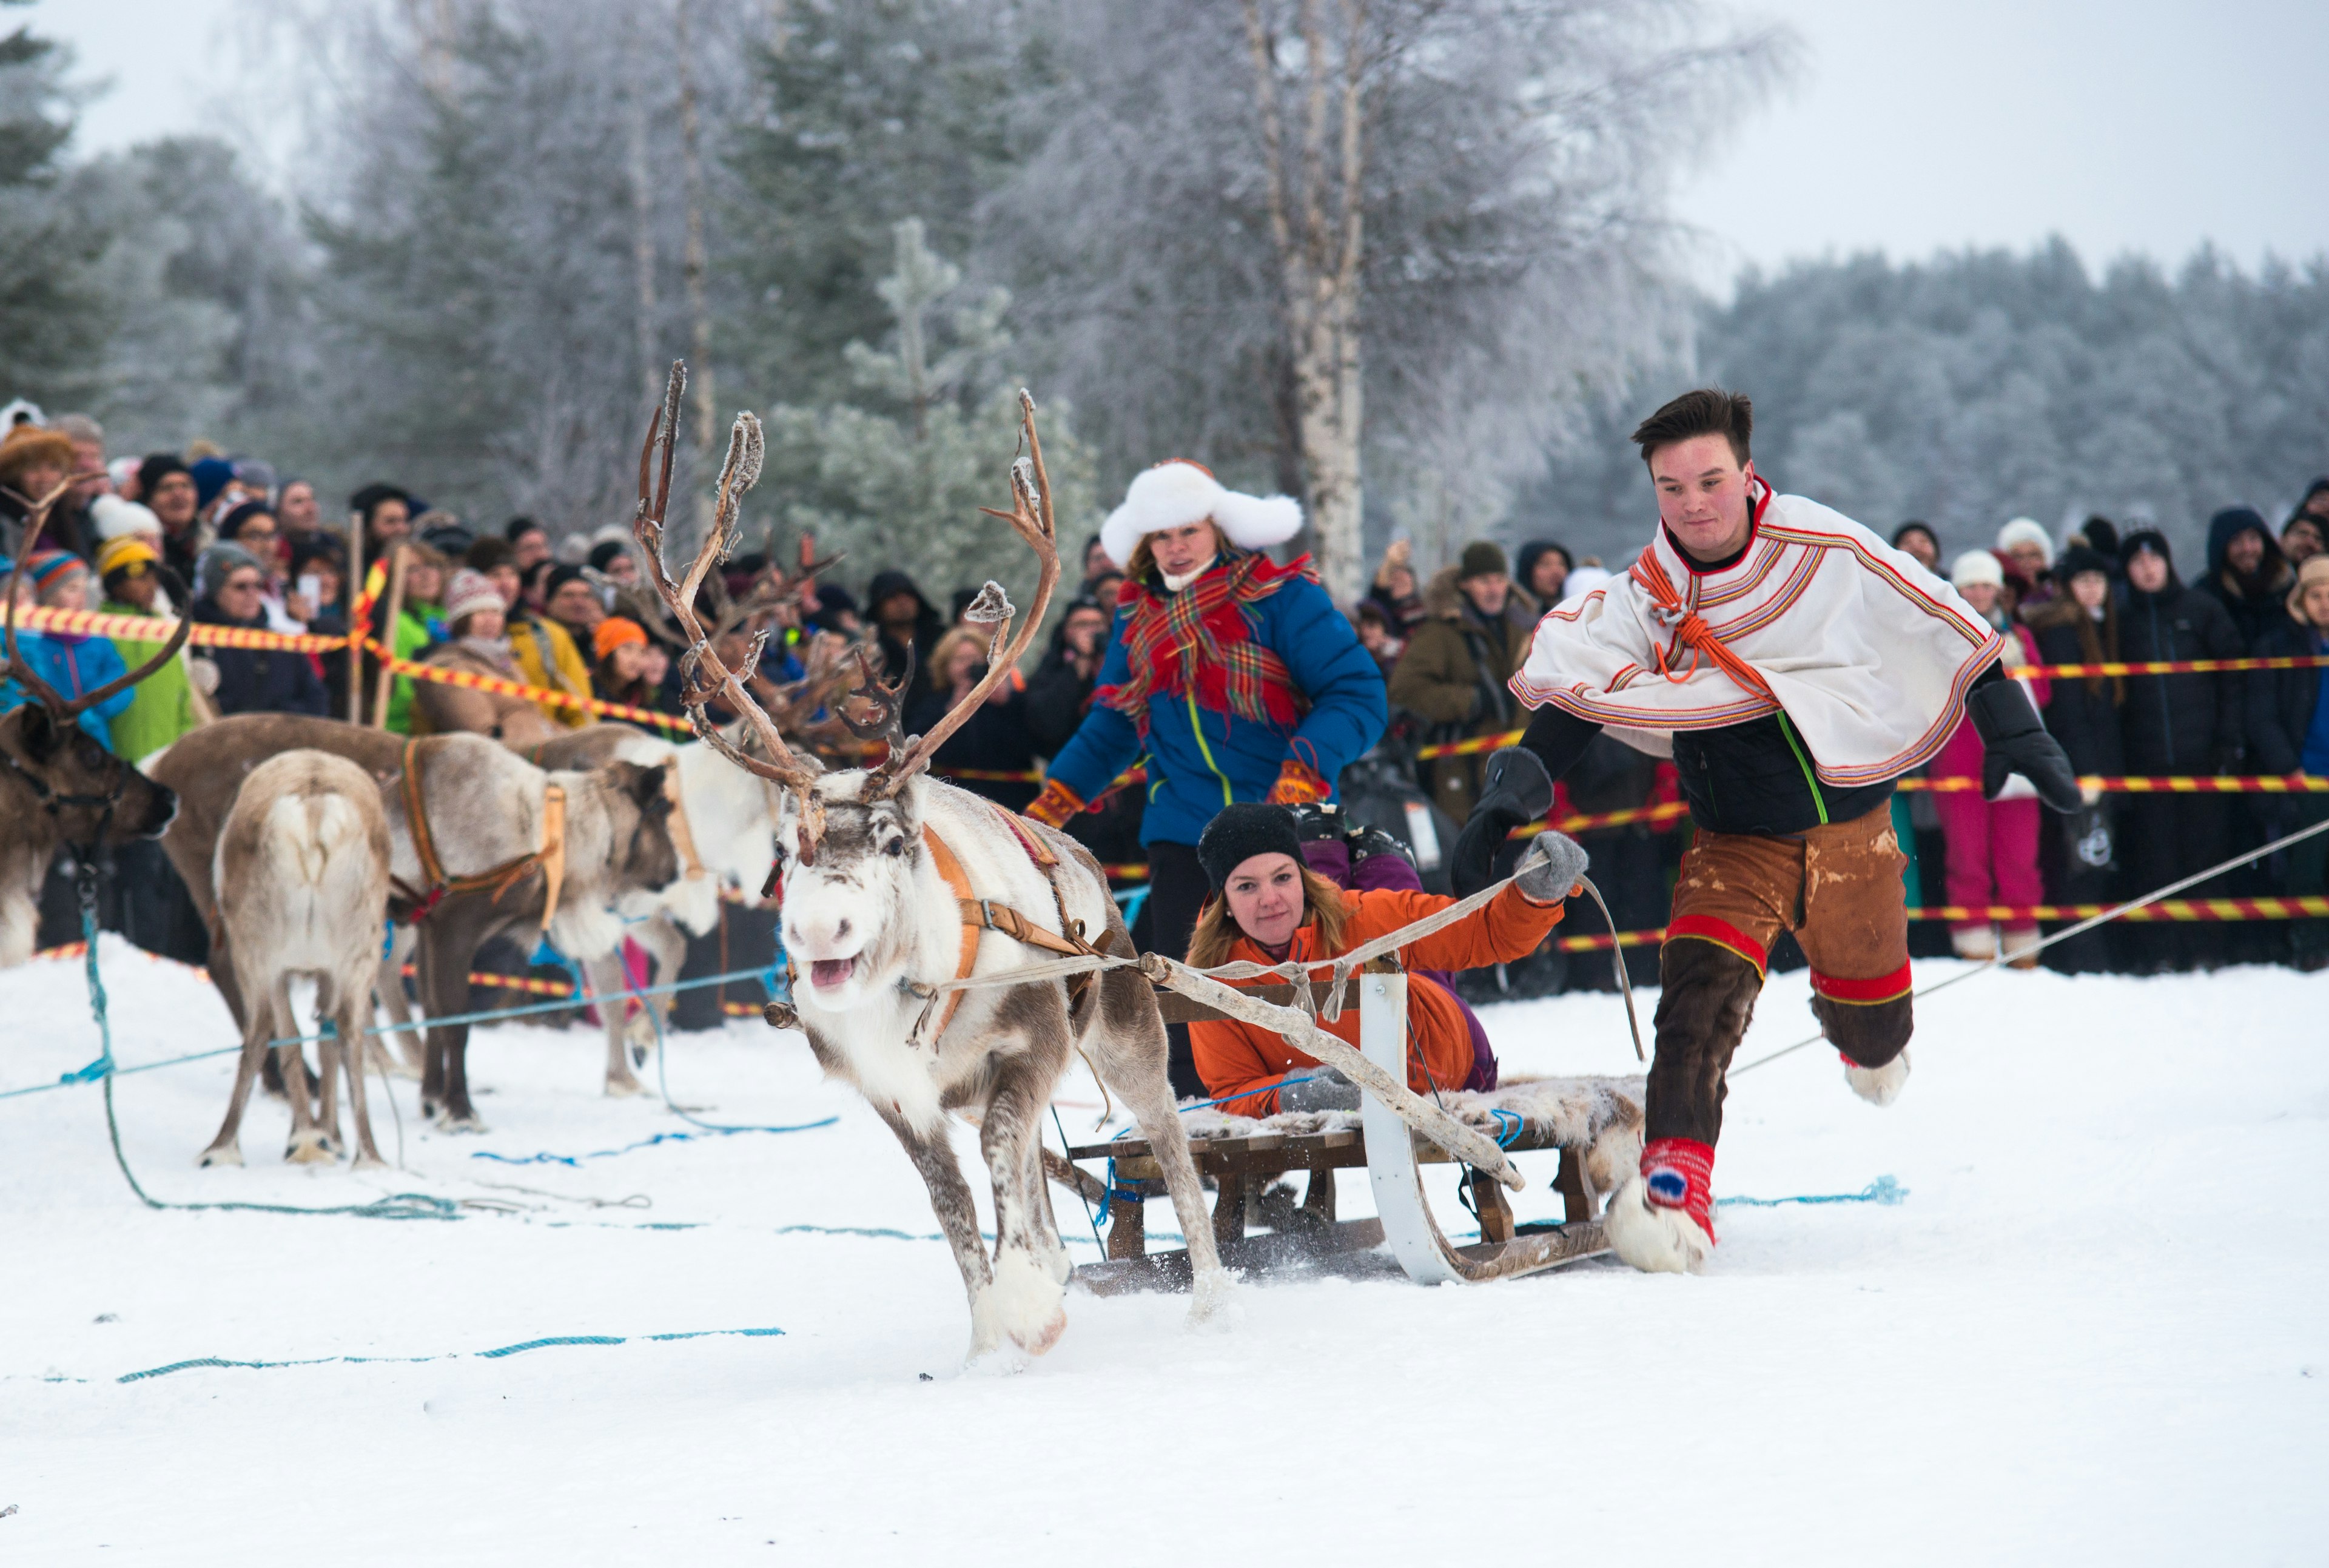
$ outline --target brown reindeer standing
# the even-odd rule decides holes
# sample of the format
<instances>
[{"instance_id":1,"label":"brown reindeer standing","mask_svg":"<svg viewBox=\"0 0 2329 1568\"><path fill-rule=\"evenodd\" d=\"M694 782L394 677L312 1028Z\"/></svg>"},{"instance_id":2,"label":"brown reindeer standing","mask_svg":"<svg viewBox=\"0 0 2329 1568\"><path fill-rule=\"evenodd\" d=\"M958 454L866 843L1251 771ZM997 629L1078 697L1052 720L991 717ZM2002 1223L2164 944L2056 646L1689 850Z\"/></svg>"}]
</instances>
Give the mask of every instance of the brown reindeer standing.
<instances>
[{"instance_id":1,"label":"brown reindeer standing","mask_svg":"<svg viewBox=\"0 0 2329 1568\"><path fill-rule=\"evenodd\" d=\"M1098 864L1075 841L926 775L932 754L1010 673L1037 628L1060 571L1054 520L1030 401L1022 393L1026 457L1013 468L1014 509L1004 516L1042 562L1036 601L1015 638L1000 586L988 582L972 613L994 628L987 675L928 734L910 741L897 732L894 692L861 692L872 713L862 724L893 741L881 765L828 773L794 752L709 638L695 610L698 586L735 542L737 502L759 472L759 429L750 414L739 416L720 479L713 529L680 584L664 567L662 530L684 370L675 365L642 457L636 530L655 589L692 640L687 701L700 736L736 764L781 787L778 827L785 948L798 971L793 994L797 1020L822 1066L859 1087L921 1174L959 1267L972 1310L971 1357L1047 1351L1064 1327L1063 1289L1072 1271L1055 1228L1042 1167L1040 1120L1072 1053L1080 1049L1131 1111L1156 1154L1190 1249L1194 1284L1192 1320L1212 1317L1230 1289L1166 1076L1166 1036L1149 982L1131 969L938 994L938 983L1004 973L1064 953L1134 953ZM976 1123L998 1230L992 1258L982 1243L970 1192L949 1143L950 1113ZM703 713L712 698L750 720L761 756L726 742ZM758 640L736 667L757 667ZM659 444L661 474L648 484Z\"/></svg>"},{"instance_id":2,"label":"brown reindeer standing","mask_svg":"<svg viewBox=\"0 0 2329 1568\"><path fill-rule=\"evenodd\" d=\"M316 1011L335 1031L321 1056L320 1122L304 1093L288 1096L293 1123L285 1157L296 1163L329 1162L338 1143L337 1077L345 1065L356 1139L355 1169L381 1165L369 1120L362 1048L381 959L382 933L391 884L391 845L387 814L377 780L354 761L317 751L295 749L261 762L242 784L217 841L214 878L219 924L227 934L237 985L248 1010L243 1047L226 1118L198 1164L242 1164L237 1135L248 1096L269 1040L300 1034L288 987L292 977L311 977L317 984Z\"/></svg>"},{"instance_id":3,"label":"brown reindeer standing","mask_svg":"<svg viewBox=\"0 0 2329 1568\"><path fill-rule=\"evenodd\" d=\"M0 716L0 968L28 960L35 940L39 891L60 844L71 844L86 859L99 843L117 845L163 832L176 805L172 793L106 749L78 723L80 713L140 682L178 655L192 629L184 617L159 653L123 676L69 700L61 694L20 656L16 633L19 592L13 579L5 590L5 663L0 663L0 681L11 681L29 698ZM50 510L78 476L67 479L36 505L27 518L23 553L32 554ZM184 585L165 573L175 602L185 602Z\"/></svg>"},{"instance_id":4,"label":"brown reindeer standing","mask_svg":"<svg viewBox=\"0 0 2329 1568\"><path fill-rule=\"evenodd\" d=\"M306 746L348 757L381 782L393 846L391 912L420 927L418 991L425 1012L438 1018L467 1012L469 972L481 945L504 931L529 942L545 930L562 953L588 957L612 950L624 933L614 907L631 893L660 891L679 874L669 830L665 769L620 760L589 770L544 771L486 736L434 735L409 743L366 728L303 716L270 714L226 719L184 737L153 762L155 776L177 790L184 808L163 838L165 852L209 916L213 944L212 976L240 1025L249 1024L249 1001L234 984L231 935L223 929L208 892L212 856L234 797L253 768L281 751ZM451 1130L481 1130L465 1078L467 1025L430 1025L422 1077L422 1107ZM431 875L413 831L414 806L437 865ZM562 797L562 826L551 836L550 790Z\"/></svg>"}]
</instances>

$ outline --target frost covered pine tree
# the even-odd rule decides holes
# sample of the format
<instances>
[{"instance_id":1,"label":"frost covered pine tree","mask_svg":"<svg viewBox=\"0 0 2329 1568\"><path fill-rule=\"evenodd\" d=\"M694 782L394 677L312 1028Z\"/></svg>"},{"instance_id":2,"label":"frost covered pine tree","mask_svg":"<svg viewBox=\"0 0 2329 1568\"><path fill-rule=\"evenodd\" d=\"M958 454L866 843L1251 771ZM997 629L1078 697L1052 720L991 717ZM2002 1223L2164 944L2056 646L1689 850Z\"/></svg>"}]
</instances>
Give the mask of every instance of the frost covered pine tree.
<instances>
[{"instance_id":1,"label":"frost covered pine tree","mask_svg":"<svg viewBox=\"0 0 2329 1568\"><path fill-rule=\"evenodd\" d=\"M1786 63L1786 35L1739 29L1693 0L1544 0L1525 5L1407 0L1150 0L1140 6L1053 0L1040 34L1049 71L1029 77L1023 116L1042 136L990 207L983 266L1012 282L1039 363L1055 365L1117 473L1174 454L1199 458L1241 482L1301 491L1309 500L1323 575L1340 598L1363 581L1362 525L1429 515L1448 546L1492 525L1584 388L1606 383L1675 335L1665 181Z\"/></svg>"},{"instance_id":2,"label":"frost covered pine tree","mask_svg":"<svg viewBox=\"0 0 2329 1568\"><path fill-rule=\"evenodd\" d=\"M786 526L815 535L821 554L845 549L853 580L891 567L908 571L931 599L995 576L1022 605L1032 592L1032 567L1007 524L979 511L1006 502L1005 472L1019 442L1018 383L1001 371L1011 339L1001 325L1010 297L1001 289L966 290L959 269L929 248L920 219L908 218L895 224L893 269L875 288L893 323L886 346L853 342L843 351L856 395L815 407L778 406L767 418L768 454L760 492L783 497ZM1048 466L1063 540L1093 523L1091 463L1068 428L1065 407L1036 391Z\"/></svg>"}]
</instances>

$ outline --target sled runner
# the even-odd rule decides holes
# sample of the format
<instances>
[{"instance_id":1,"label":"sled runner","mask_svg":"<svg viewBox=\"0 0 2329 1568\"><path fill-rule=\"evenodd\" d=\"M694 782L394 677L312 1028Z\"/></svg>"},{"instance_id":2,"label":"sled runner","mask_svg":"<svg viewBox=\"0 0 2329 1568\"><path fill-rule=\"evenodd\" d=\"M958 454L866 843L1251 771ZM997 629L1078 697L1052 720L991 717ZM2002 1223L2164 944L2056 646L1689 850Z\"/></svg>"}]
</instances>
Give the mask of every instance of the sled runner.
<instances>
[{"instance_id":1,"label":"sled runner","mask_svg":"<svg viewBox=\"0 0 2329 1568\"><path fill-rule=\"evenodd\" d=\"M1450 1162L1447 1152L1413 1134L1392 1110L1368 1095L1359 1111L1283 1113L1259 1120L1203 1110L1186 1115L1190 1146L1199 1172L1216 1185L1212 1230L1225 1265L1265 1270L1333 1263L1385 1244L1404 1273L1419 1283L1480 1282L1535 1272L1606 1251L1599 1217L1601 1195L1632 1168L1640 1146L1642 1080L1610 1078L1523 1079L1488 1092L1448 1092L1437 1097L1454 1116L1495 1135L1508 1153L1559 1152L1555 1187L1564 1198L1564 1220L1517 1223L1501 1185L1484 1172L1468 1171L1463 1185L1480 1225L1478 1242L1452 1242L1429 1204L1420 1167ZM1077 1278L1099 1295L1185 1285L1189 1274L1185 1252L1148 1252L1145 1203L1165 1191L1146 1141L1127 1138L1070 1148L1072 1161L1111 1161L1112 1184L1061 1165L1052 1174L1108 1207L1106 1261L1077 1269ZM1408 977L1393 968L1372 969L1353 978L1344 1002L1360 1007L1362 1054L1405 1080ZM1368 1170L1378 1216L1342 1221L1336 1212L1335 1173L1345 1168ZM1299 1208L1271 1212L1272 1231L1249 1235L1248 1225L1263 1215L1262 1196L1280 1176L1309 1175ZM1181 996L1160 997L1169 1023L1221 1015ZM1283 1004L1293 988L1280 986L1255 993Z\"/></svg>"}]
</instances>

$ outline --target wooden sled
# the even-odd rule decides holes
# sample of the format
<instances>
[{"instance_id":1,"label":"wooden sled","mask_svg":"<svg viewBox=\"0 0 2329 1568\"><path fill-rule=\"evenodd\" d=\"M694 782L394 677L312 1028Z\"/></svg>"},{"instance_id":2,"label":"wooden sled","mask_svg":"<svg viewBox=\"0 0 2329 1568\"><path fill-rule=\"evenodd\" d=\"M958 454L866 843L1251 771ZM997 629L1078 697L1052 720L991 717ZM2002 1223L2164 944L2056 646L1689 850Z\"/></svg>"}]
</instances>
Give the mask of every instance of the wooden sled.
<instances>
[{"instance_id":1,"label":"wooden sled","mask_svg":"<svg viewBox=\"0 0 2329 1568\"><path fill-rule=\"evenodd\" d=\"M1392 1110L1366 1096L1359 1129L1190 1138L1197 1170L1217 1185L1212 1232L1225 1265L1233 1269L1346 1268L1386 1242L1399 1268L1418 1283L1478 1283L1536 1272L1606 1252L1598 1199L1586 1166L1589 1142L1563 1142L1552 1128L1524 1120L1504 1147L1511 1152L1559 1151L1555 1187L1564 1196L1564 1221L1516 1223L1502 1186L1482 1172L1467 1174L1466 1185L1480 1222L1481 1241L1466 1244L1451 1242L1431 1209L1421 1182L1421 1167L1449 1162L1447 1153L1413 1135ZM1145 1231L1146 1199L1165 1195L1161 1173L1146 1140L1130 1138L1070 1148L1070 1160L1113 1160L1113 1187L1059 1161L1051 1174L1108 1210L1104 1261L1077 1268L1076 1278L1097 1294L1187 1287L1190 1273L1186 1250L1149 1253ZM1390 969L1353 976L1363 1054L1404 1081L1409 979ZM1301 1170L1310 1173L1306 1194L1290 1223L1267 1234L1249 1235L1246 1228L1259 1195L1278 1178ZM1378 1216L1345 1221L1336 1215L1335 1171L1360 1167L1368 1169ZM1168 1022L1219 1015L1178 997L1166 996Z\"/></svg>"}]
</instances>

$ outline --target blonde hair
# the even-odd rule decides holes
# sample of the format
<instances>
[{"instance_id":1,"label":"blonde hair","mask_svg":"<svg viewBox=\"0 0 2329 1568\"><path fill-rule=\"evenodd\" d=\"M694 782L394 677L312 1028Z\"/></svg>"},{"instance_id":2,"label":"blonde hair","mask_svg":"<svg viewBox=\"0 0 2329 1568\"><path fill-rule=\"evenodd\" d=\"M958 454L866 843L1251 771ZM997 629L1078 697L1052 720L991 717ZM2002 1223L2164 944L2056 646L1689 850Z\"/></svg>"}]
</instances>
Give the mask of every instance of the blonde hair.
<instances>
[{"instance_id":1,"label":"blonde hair","mask_svg":"<svg viewBox=\"0 0 2329 1568\"><path fill-rule=\"evenodd\" d=\"M957 650L966 644L976 647L983 659L990 643L986 635L967 626L957 625L946 631L932 647L928 667L924 673L931 687L942 694L951 689L950 664Z\"/></svg>"},{"instance_id":2,"label":"blonde hair","mask_svg":"<svg viewBox=\"0 0 2329 1568\"><path fill-rule=\"evenodd\" d=\"M1305 893L1304 925L1317 924L1321 954L1338 952L1355 908L1339 886L1305 866L1299 866ZM1193 968L1209 968L1225 961L1237 940L1246 935L1230 912L1225 896L1216 895L1204 905L1193 932L1186 962Z\"/></svg>"}]
</instances>

